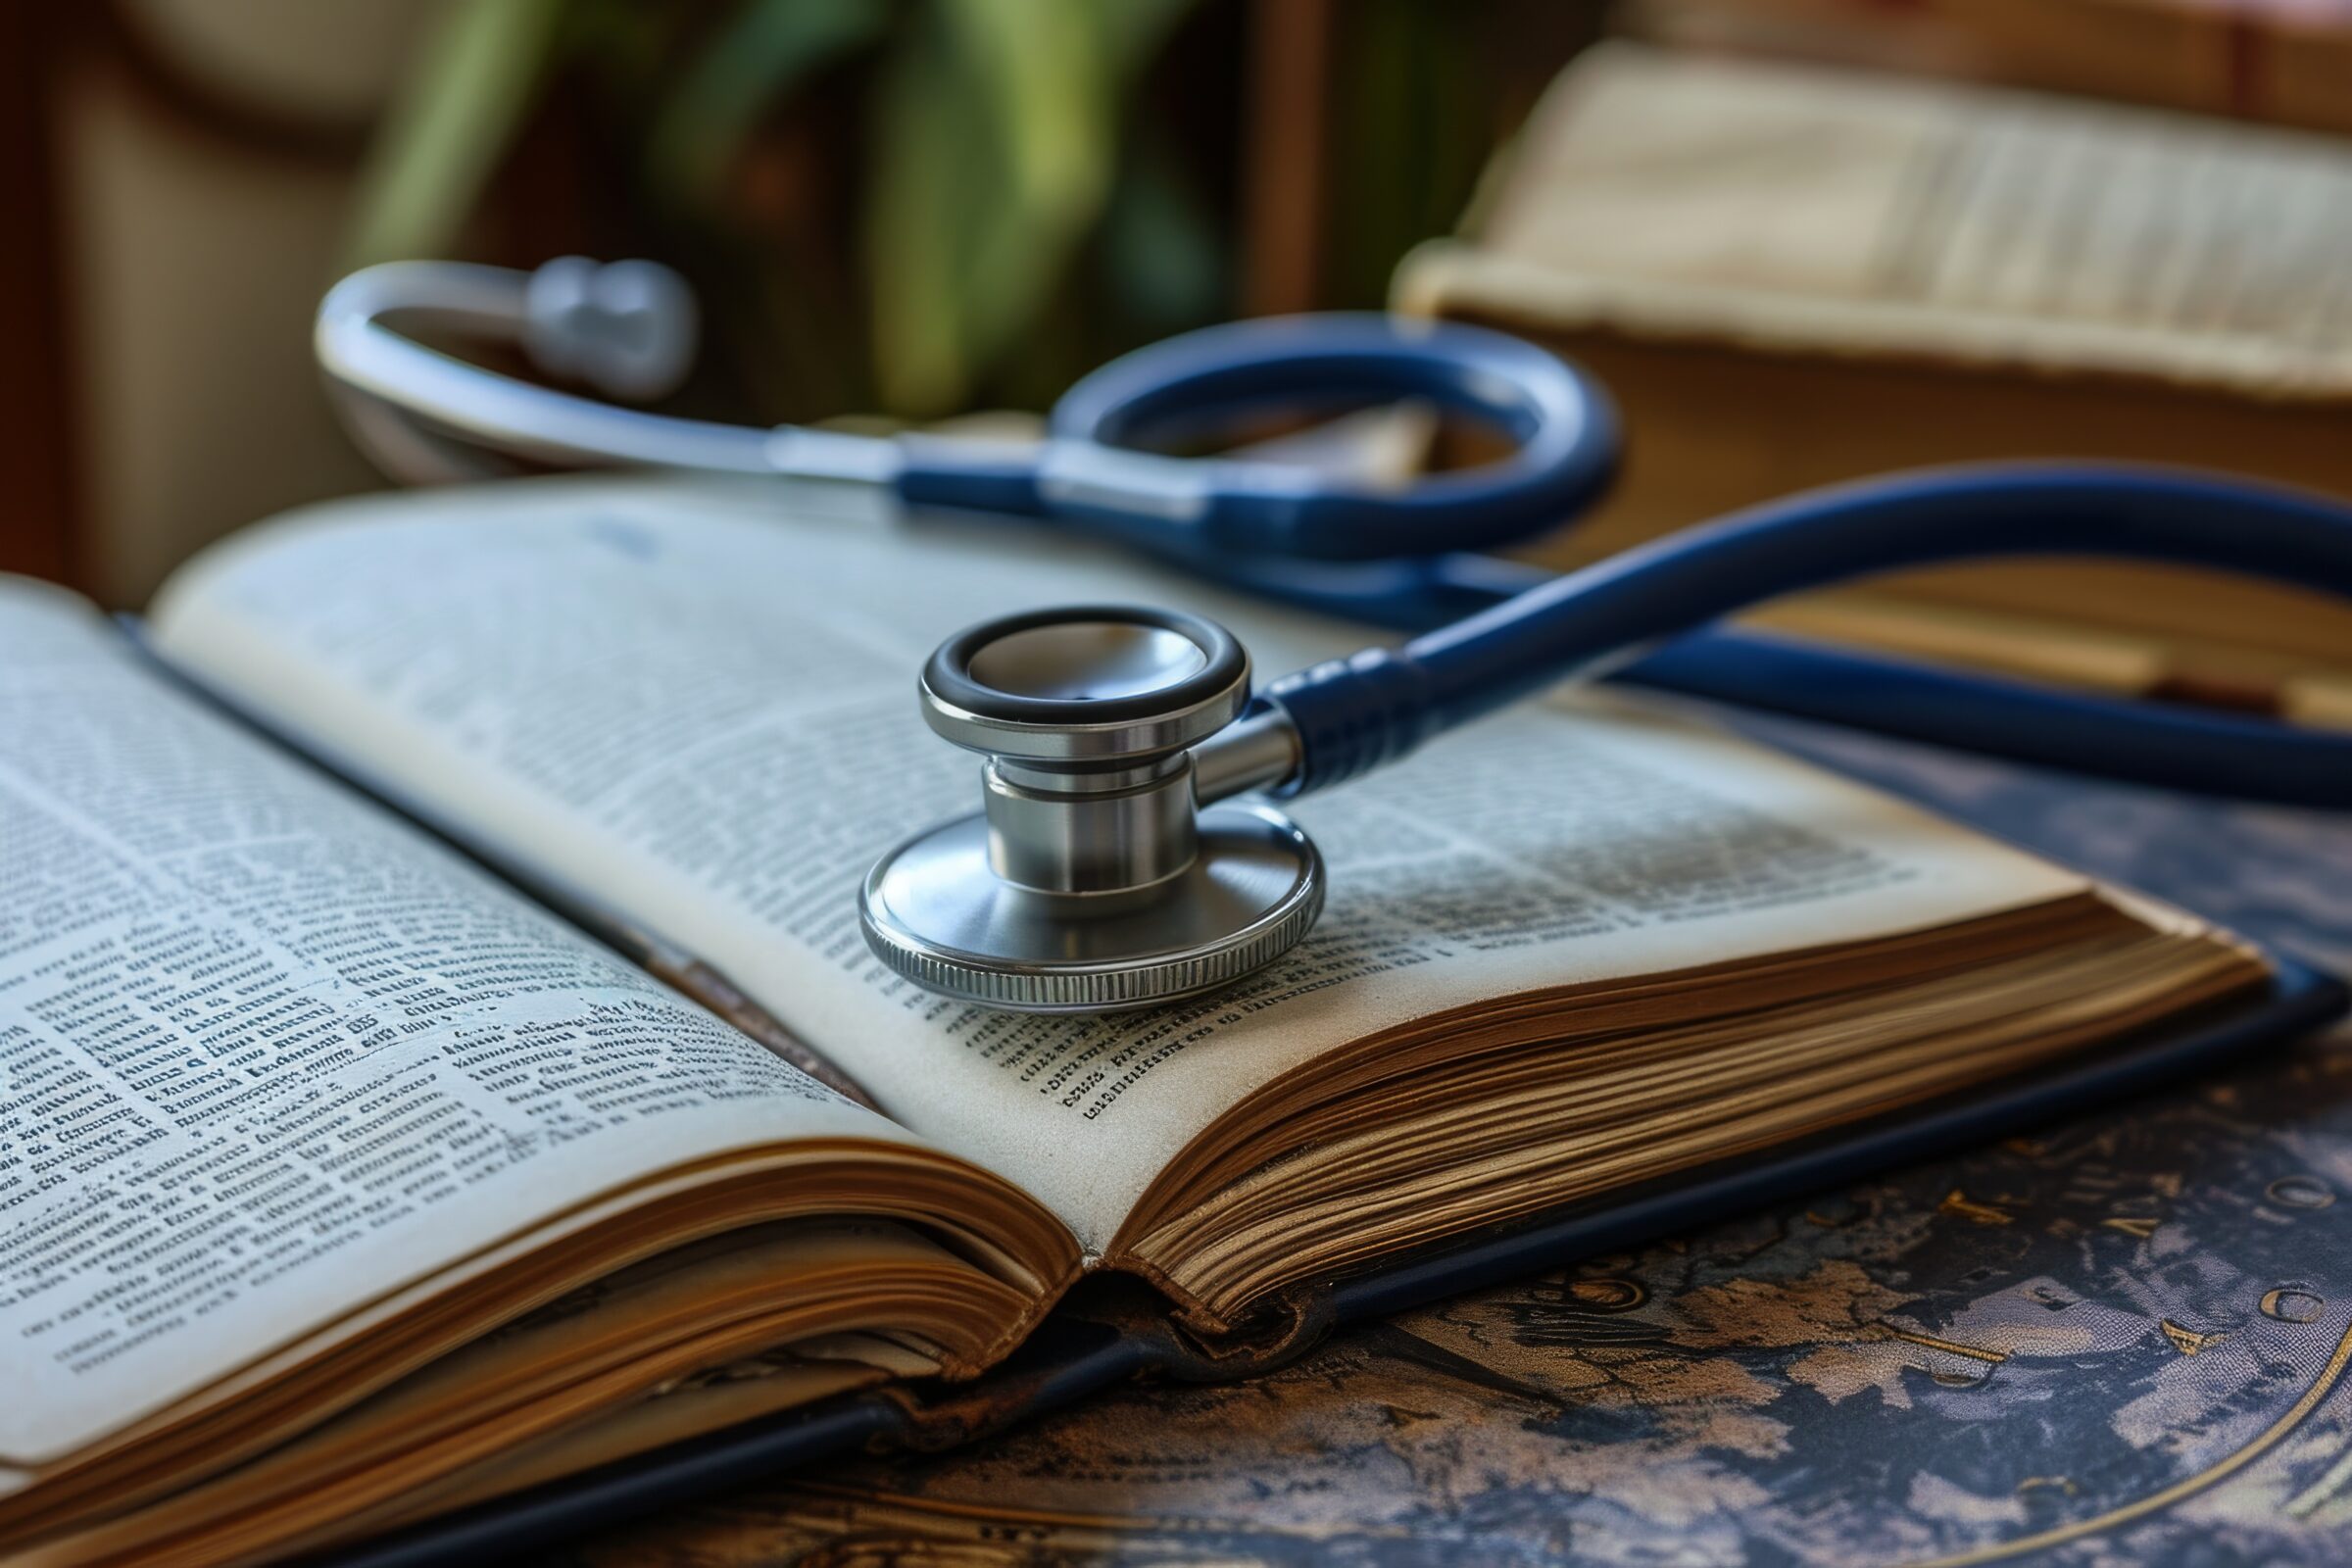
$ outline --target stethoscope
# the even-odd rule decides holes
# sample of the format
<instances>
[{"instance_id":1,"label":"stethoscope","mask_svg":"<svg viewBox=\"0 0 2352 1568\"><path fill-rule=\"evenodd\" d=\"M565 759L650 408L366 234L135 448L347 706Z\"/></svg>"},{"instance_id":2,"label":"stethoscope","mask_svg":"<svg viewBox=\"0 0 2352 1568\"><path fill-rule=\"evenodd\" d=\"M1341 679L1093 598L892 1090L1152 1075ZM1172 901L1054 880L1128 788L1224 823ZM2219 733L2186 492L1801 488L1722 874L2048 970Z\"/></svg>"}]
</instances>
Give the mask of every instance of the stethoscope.
<instances>
[{"instance_id":1,"label":"stethoscope","mask_svg":"<svg viewBox=\"0 0 2352 1568\"><path fill-rule=\"evenodd\" d=\"M1418 635L1291 673L1252 692L1249 657L1229 632L1200 616L1117 604L1000 616L951 636L921 669L920 711L936 734L984 757L982 811L918 833L882 857L858 892L861 925L876 956L918 986L971 1003L1034 1012L1096 1012L1155 1004L1220 988L1273 961L1313 925L1328 880L1312 841L1268 802L1325 789L1399 759L1441 731L1572 677L1615 678L2109 776L2297 805L2352 805L2352 738L2241 716L2080 695L1711 627L1717 617L1785 593L1892 567L1999 554L2120 555L2226 569L2352 596L2352 510L2310 494L2190 471L2081 464L1984 465L1912 472L1807 493L1694 527L1563 576L1480 554L1559 526L1599 494L1612 470L1618 433L1606 395L1571 366L1527 342L1474 327L1370 315L1313 316L1212 326L1123 357L1071 387L1036 446L735 426L637 413L485 370L414 341L389 321L516 337L539 368L625 399L657 397L683 378L695 339L695 306L681 279L654 264L564 259L530 273L460 264L391 263L347 277L321 303L315 344L357 436L395 476L431 481L508 472L498 451L555 463L627 464L887 485L911 505L1015 514L1108 534L1216 580ZM1209 438L1255 415L1419 398L1508 436L1516 450L1502 461L1388 489L1266 461L1164 457L1140 447Z\"/></svg>"}]
</instances>

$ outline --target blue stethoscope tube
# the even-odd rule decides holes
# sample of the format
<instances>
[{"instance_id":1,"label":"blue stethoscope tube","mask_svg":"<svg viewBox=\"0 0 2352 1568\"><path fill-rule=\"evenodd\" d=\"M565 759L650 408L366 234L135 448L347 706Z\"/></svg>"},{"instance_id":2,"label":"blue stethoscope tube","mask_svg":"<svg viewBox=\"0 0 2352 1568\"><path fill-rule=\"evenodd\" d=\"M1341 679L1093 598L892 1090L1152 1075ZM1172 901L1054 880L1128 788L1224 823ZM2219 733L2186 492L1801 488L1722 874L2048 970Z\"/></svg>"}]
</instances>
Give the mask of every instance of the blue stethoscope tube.
<instances>
[{"instance_id":1,"label":"blue stethoscope tube","mask_svg":"<svg viewBox=\"0 0 2352 1568\"><path fill-rule=\"evenodd\" d=\"M1210 434L1237 410L1294 407L1340 386L1360 400L1416 396L1494 428L1518 444L1511 459L1380 494L1330 486L1295 499L1271 488L1220 490L1216 512L1174 520L1129 505L1076 506L1027 491L998 497L998 508L1105 530L1202 575L1260 595L1423 636L1281 679L1267 690L1299 727L1305 761L1285 794L1326 788L1404 755L1432 736L1578 672L2108 777L2292 805L2352 807L2352 736L2148 701L2109 699L1707 624L1780 595L1899 567L1984 557L2034 555L2128 557L2223 569L2352 597L2352 510L2315 495L2184 470L2093 464L1977 465L1909 472L1804 493L1688 529L1564 576L1474 552L1530 540L1570 520L1604 492L1619 451L1618 422L1605 392L1570 366L1529 343L1473 328L1366 316L1220 326L1139 351L1083 378L1054 410L1052 435L1070 449L1097 451Z\"/></svg>"},{"instance_id":2,"label":"blue stethoscope tube","mask_svg":"<svg viewBox=\"0 0 2352 1568\"><path fill-rule=\"evenodd\" d=\"M2177 706L2112 700L1728 629L1699 629L1724 614L1784 593L1906 565L2003 555L2117 556L2215 567L2352 597L2352 512L2312 495L2162 468L2055 464L1971 466L1912 472L1798 495L1668 537L1578 571L1550 578L1484 559L1430 561L1421 573L1318 596L1296 577L1288 597L1414 631L1432 627L1402 647L1305 672L1272 692L1301 729L1307 760L1296 790L1318 789L1398 757L1436 733L1632 649L1662 644L1611 672L1615 679L2106 776L2296 805L2352 806L2352 737Z\"/></svg>"},{"instance_id":3,"label":"blue stethoscope tube","mask_svg":"<svg viewBox=\"0 0 2352 1568\"><path fill-rule=\"evenodd\" d=\"M909 436L878 440L819 430L760 430L644 415L483 371L389 329L385 317L517 333L543 367L624 396L655 394L682 373L694 327L691 296L662 268L565 259L528 274L453 264L394 263L347 277L322 302L314 342L361 439L393 468L426 478L499 472L487 452L504 449L557 462L617 462L885 484L914 505L1020 514L1117 538L1204 576L1279 600L1420 635L1276 680L1264 693L1297 722L1305 760L1285 792L1321 789L1405 754L1433 735L1575 673L1591 674L2106 776L2292 805L2352 807L2352 736L2151 702L2111 700L1714 626L1719 617L1784 594L1901 566L2004 555L2116 556L2225 569L2352 597L2352 509L2311 494L2182 470L2109 465L1988 465L1913 472L1798 495L1673 535L1563 576L1482 554L1566 525L1604 491L1619 446L1607 396L1567 363L1524 341L1464 325L1348 315L1240 322L1185 335L1113 361L1069 390L1036 449ZM1161 457L1136 447L1213 436L1251 412L1357 405L1419 398L1500 431L1517 445L1509 459L1394 488L1348 483L1279 463Z\"/></svg>"}]
</instances>

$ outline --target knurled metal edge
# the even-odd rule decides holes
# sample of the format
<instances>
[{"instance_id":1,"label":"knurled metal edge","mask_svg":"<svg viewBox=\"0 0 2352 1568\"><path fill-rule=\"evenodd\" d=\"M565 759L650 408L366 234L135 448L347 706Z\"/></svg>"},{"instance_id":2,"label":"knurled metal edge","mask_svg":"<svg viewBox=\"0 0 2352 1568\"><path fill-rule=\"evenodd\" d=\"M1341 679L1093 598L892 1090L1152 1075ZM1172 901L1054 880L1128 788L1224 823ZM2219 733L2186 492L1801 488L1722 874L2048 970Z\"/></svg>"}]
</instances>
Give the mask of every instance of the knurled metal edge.
<instances>
[{"instance_id":1,"label":"knurled metal edge","mask_svg":"<svg viewBox=\"0 0 2352 1568\"><path fill-rule=\"evenodd\" d=\"M1005 971L965 963L900 946L861 909L860 922L870 950L897 973L924 989L979 1004L1029 1012L1098 1012L1127 1010L1172 1002L1230 984L1272 962L1301 940L1320 915L1327 887L1319 858L1305 878L1305 889L1275 909L1258 929L1208 954L1151 962L1137 968Z\"/></svg>"}]
</instances>

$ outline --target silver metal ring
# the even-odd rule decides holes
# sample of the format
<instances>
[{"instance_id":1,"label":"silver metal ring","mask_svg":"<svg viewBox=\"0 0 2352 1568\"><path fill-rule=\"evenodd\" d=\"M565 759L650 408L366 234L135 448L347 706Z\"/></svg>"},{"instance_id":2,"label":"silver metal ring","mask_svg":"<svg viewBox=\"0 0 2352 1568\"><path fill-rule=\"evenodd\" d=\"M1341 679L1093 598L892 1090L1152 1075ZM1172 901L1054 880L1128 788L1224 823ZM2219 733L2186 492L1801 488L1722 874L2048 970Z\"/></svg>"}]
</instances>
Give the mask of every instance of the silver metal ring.
<instances>
[{"instance_id":1,"label":"silver metal ring","mask_svg":"<svg viewBox=\"0 0 2352 1568\"><path fill-rule=\"evenodd\" d=\"M1269 807L1237 804L1210 808L1200 815L1200 852L1187 870L1137 896L1047 893L1008 885L987 871L985 818L972 816L914 835L877 862L860 892L860 925L869 947L891 969L922 988L981 1005L1037 1013L1096 1013L1152 1006L1220 989L1262 967L1290 950L1312 928L1324 902L1327 880L1320 855L1301 828Z\"/></svg>"}]
</instances>

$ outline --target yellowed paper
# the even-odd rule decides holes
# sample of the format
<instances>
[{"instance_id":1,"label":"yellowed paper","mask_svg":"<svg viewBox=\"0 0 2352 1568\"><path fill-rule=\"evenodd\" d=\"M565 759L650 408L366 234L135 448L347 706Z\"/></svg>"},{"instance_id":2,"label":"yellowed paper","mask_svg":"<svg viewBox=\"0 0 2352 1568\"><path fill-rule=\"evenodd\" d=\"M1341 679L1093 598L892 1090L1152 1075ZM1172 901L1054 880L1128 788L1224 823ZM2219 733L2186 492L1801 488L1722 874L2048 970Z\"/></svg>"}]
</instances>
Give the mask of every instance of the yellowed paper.
<instances>
[{"instance_id":1,"label":"yellowed paper","mask_svg":"<svg viewBox=\"0 0 2352 1568\"><path fill-rule=\"evenodd\" d=\"M712 1152L807 1137L909 1139L660 988L442 846L172 689L91 609L56 592L0 579L0 1455L21 1466L53 1459L290 1341L593 1199Z\"/></svg>"},{"instance_id":2,"label":"yellowed paper","mask_svg":"<svg viewBox=\"0 0 2352 1568\"><path fill-rule=\"evenodd\" d=\"M1335 890L1319 930L1297 954L1251 982L1206 1002L1119 1019L1052 1021L959 1007L907 987L866 955L855 923L854 890L873 857L908 830L977 807L974 760L932 737L916 718L911 674L937 639L983 614L1067 600L1161 601L1215 615L1240 631L1268 674L1361 644L1361 632L1213 592L1066 539L1001 524L895 524L879 513L801 505L804 493L596 480L356 504L259 530L183 576L157 615L165 652L531 879L577 886L718 966L872 1090L894 1117L1025 1185L1099 1250L1163 1163L1208 1122L1273 1077L1349 1040L1412 1017L1508 993L1921 928L2063 895L2079 880L1863 790L1692 724L1609 701L1524 710L1454 736L1391 772L1298 807L1330 857Z\"/></svg>"},{"instance_id":3,"label":"yellowed paper","mask_svg":"<svg viewBox=\"0 0 2352 1568\"><path fill-rule=\"evenodd\" d=\"M2283 397L2352 392L2352 325L2341 251L2352 213L2352 156L2332 137L2081 99L1809 65L1681 53L1616 41L1585 54L1561 76L1531 120L1469 239L1433 241L1405 261L1395 293L1406 311L1470 311L1651 334L2166 377Z\"/></svg>"}]
</instances>

